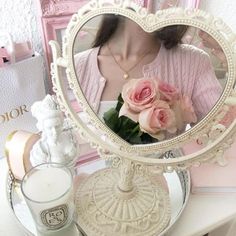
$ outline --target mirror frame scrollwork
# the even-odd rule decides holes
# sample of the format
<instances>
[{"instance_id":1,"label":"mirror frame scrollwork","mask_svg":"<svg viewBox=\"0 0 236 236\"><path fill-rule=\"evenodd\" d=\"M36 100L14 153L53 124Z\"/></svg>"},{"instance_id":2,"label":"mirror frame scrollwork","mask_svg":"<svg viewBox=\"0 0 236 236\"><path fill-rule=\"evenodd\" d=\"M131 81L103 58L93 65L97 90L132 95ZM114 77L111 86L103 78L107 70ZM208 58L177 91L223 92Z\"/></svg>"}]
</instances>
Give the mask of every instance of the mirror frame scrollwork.
<instances>
[{"instance_id":1,"label":"mirror frame scrollwork","mask_svg":"<svg viewBox=\"0 0 236 236\"><path fill-rule=\"evenodd\" d=\"M145 156L154 152L163 153L173 148L177 148L190 139L196 139L209 132L213 127L217 125L222 115L220 109L236 103L234 87L236 76L236 62L235 58L236 52L236 36L228 26L220 19L214 17L203 11L196 9L192 9L172 8L158 11L154 14L149 14L147 10L129 1L123 0L116 1L100 0L91 1L91 2L74 14L67 28L63 42L62 55L61 55L59 46L56 42L52 41L50 43L53 52L52 77L55 92L62 109L68 117L72 120L82 136L97 148L100 154L106 158L121 156L139 163L157 165L160 171L171 171L175 169L184 169L192 165L198 165L202 162L215 158L220 158L220 154L232 144L236 129L236 120L218 137L203 149L195 153L178 158L172 159L156 159ZM198 28L205 31L215 39L222 48L226 56L228 65L228 78L223 92L219 100L208 114L196 125L182 134L169 140L159 142L154 144L142 145L131 145L120 138L107 127L97 116L88 103L77 81L73 59L73 47L76 36L78 32L88 20L103 14L116 14L124 16L134 21L142 27L145 31L150 32L171 25L186 25ZM93 125L95 129L99 129L103 134L103 136L109 139L110 145L108 146L106 140L95 134L95 132L87 127L71 107L65 91L63 89L63 84L62 79L59 74L62 68L66 68L67 77L70 88L72 89L78 103L88 115L89 119L89 123ZM108 150L115 154L108 153Z\"/></svg>"}]
</instances>

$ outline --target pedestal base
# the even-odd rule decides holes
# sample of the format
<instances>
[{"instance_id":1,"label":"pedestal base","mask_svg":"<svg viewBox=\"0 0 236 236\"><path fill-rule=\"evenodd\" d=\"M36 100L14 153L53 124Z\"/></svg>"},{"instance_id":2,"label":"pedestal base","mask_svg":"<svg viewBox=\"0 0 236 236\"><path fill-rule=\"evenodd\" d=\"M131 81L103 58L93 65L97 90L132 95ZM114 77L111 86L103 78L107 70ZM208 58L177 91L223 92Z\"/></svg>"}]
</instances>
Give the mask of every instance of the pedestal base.
<instances>
[{"instance_id":1,"label":"pedestal base","mask_svg":"<svg viewBox=\"0 0 236 236\"><path fill-rule=\"evenodd\" d=\"M162 232L168 225L170 218L170 203L168 193L162 189L159 183L153 183L149 177L147 176L134 175L133 182L133 189L128 192L122 192L118 187L118 182L120 178L118 169L108 168L96 172L85 180L79 187L76 194L76 204L78 216L78 222L84 231L89 236L155 236Z\"/></svg>"}]
</instances>

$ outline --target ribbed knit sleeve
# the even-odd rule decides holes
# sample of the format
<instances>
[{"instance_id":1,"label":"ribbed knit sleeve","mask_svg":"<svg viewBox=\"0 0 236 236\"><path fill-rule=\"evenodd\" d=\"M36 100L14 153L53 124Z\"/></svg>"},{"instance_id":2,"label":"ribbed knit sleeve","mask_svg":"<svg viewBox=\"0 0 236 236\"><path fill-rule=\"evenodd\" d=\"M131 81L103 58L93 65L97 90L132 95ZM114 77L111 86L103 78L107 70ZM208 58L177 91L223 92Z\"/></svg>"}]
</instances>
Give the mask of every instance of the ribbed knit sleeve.
<instances>
[{"instance_id":1,"label":"ribbed knit sleeve","mask_svg":"<svg viewBox=\"0 0 236 236\"><path fill-rule=\"evenodd\" d=\"M97 112L99 107L99 105L101 98L102 93L106 82L104 78L103 78L98 70L97 63L97 56L98 48L95 48L79 53L75 56L75 69L77 77L77 79L82 90L90 106Z\"/></svg>"},{"instance_id":2,"label":"ribbed knit sleeve","mask_svg":"<svg viewBox=\"0 0 236 236\"><path fill-rule=\"evenodd\" d=\"M216 103L217 101L220 97L222 92L222 88L217 78L216 78L214 70L209 57L206 53L202 52L199 56L199 64L197 70L197 74L194 83L192 96L192 100L195 111L197 116L199 120L205 116L213 107Z\"/></svg>"}]
</instances>

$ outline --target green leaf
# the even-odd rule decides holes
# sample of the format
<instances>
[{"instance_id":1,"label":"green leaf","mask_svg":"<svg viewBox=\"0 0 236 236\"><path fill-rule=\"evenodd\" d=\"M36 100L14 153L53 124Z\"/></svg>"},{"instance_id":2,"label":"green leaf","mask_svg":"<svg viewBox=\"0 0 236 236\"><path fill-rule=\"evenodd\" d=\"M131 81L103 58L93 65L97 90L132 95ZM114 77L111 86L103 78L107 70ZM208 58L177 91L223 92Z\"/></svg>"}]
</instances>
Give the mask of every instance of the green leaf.
<instances>
[{"instance_id":1,"label":"green leaf","mask_svg":"<svg viewBox=\"0 0 236 236\"><path fill-rule=\"evenodd\" d=\"M141 135L142 144L147 144L151 143L158 142L158 139L156 139L151 136L147 133L142 132L144 133Z\"/></svg>"},{"instance_id":2,"label":"green leaf","mask_svg":"<svg viewBox=\"0 0 236 236\"><path fill-rule=\"evenodd\" d=\"M142 141L140 137L138 136L134 137L133 137L129 139L129 143L132 144L142 144Z\"/></svg>"},{"instance_id":3,"label":"green leaf","mask_svg":"<svg viewBox=\"0 0 236 236\"><path fill-rule=\"evenodd\" d=\"M121 93L118 97L118 102L117 103L116 110L119 112L121 108L124 103L124 101L121 95Z\"/></svg>"},{"instance_id":4,"label":"green leaf","mask_svg":"<svg viewBox=\"0 0 236 236\"><path fill-rule=\"evenodd\" d=\"M115 132L117 132L117 129L119 129L119 119L118 115L119 115L115 108L112 108L110 109L106 112L104 113L103 118L105 122L105 123L109 128Z\"/></svg>"}]
</instances>

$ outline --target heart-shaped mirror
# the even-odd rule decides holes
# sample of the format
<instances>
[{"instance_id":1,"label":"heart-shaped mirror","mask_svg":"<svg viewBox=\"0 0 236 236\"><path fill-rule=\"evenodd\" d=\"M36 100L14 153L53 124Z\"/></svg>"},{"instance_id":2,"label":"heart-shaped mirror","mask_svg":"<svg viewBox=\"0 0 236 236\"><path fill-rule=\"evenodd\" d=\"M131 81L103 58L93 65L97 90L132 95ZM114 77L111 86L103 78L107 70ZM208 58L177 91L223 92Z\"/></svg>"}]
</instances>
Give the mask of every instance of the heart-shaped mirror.
<instances>
[{"instance_id":1,"label":"heart-shaped mirror","mask_svg":"<svg viewBox=\"0 0 236 236\"><path fill-rule=\"evenodd\" d=\"M152 14L148 14L147 10L135 5L120 1L109 8L112 4L102 0L99 6L95 1L73 17L67 29L67 33L64 42L64 57L68 62L67 70L68 82L73 92L69 97L65 85L62 99L73 120L90 128L92 139L99 139L99 143L105 146L109 141L112 151L123 156L127 154L138 161L143 160L140 156L153 157L158 163L162 154L172 149L181 147L185 143L196 139L209 132L214 124L218 124L226 98L231 95L235 78L234 63L234 36L230 29L221 21L199 11L169 9ZM73 104L76 109L71 109L70 100L74 100Z\"/></svg>"},{"instance_id":2,"label":"heart-shaped mirror","mask_svg":"<svg viewBox=\"0 0 236 236\"><path fill-rule=\"evenodd\" d=\"M185 25L169 26L151 33L146 33L137 23L125 17L108 14L95 17L84 25L78 33L74 45L74 65L78 82L89 105L102 121L125 141L131 144L148 144L170 139L176 137L201 120L208 114L219 99L225 87L227 79L226 57L223 50L211 36L198 28ZM215 46L213 53L203 45L210 47ZM214 54L215 50L222 52L221 57Z\"/></svg>"}]
</instances>

